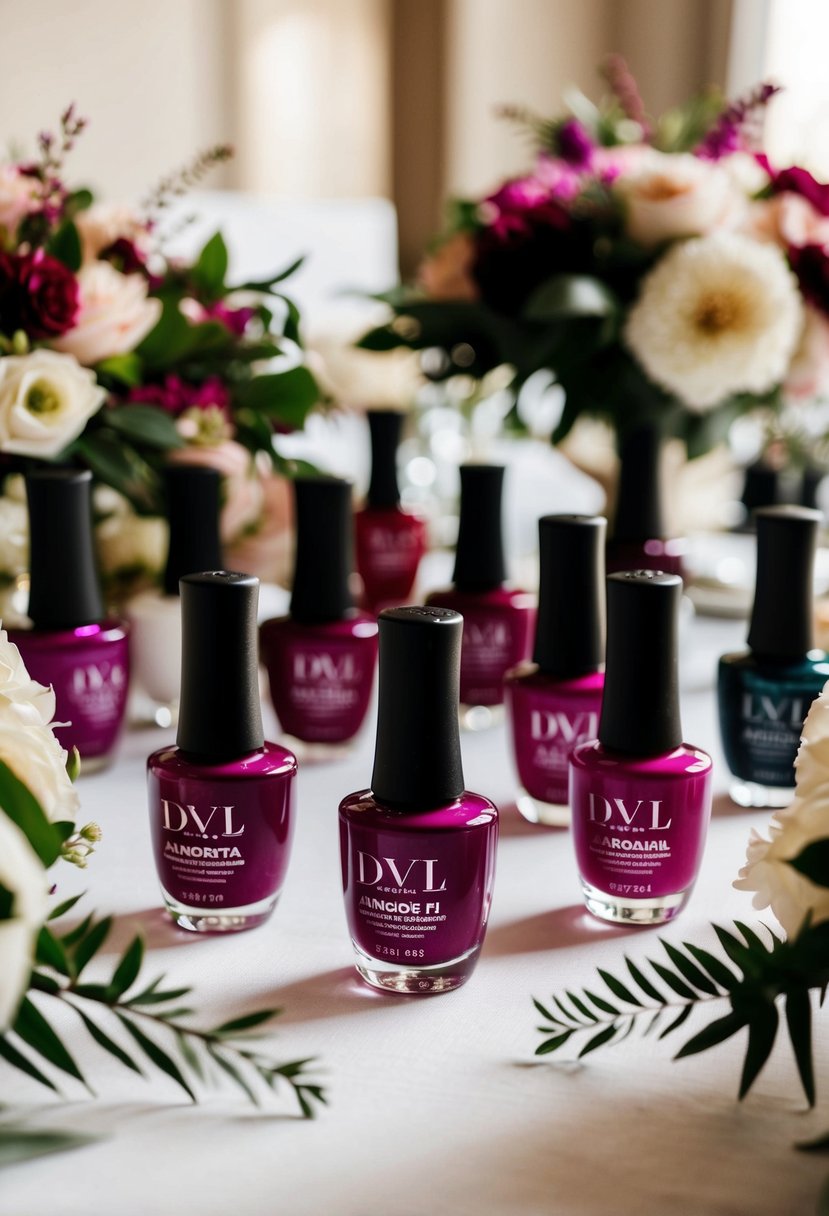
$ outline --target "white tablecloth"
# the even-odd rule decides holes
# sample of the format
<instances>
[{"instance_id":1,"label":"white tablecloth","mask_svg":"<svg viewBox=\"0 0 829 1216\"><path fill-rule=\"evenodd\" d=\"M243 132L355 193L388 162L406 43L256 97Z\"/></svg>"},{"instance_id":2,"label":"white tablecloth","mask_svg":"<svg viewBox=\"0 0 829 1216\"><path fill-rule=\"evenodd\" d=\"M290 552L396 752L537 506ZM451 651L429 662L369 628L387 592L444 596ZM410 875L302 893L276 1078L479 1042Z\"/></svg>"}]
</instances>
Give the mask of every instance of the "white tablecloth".
<instances>
[{"instance_id":1,"label":"white tablecloth","mask_svg":"<svg viewBox=\"0 0 829 1216\"><path fill-rule=\"evenodd\" d=\"M314 1124L257 1113L225 1090L192 1108L166 1078L140 1081L76 1034L78 1059L95 1079L96 1101L69 1087L70 1104L51 1103L36 1086L3 1067L0 1096L31 1125L95 1131L110 1137L100 1145L14 1167L0 1175L0 1216L167 1216L274 1216L450 1216L701 1216L793 1216L811 1212L827 1161L794 1153L791 1144L829 1127L829 1051L817 1021L817 1068L823 1108L806 1115L785 1033L747 1101L736 1103L743 1036L698 1058L670 1061L694 1021L665 1044L633 1037L574 1065L571 1053L534 1061L537 1018L529 998L592 982L597 965L619 969L623 954L660 957L659 932L608 927L583 914L569 835L526 825L513 807L514 777L503 727L462 739L467 786L492 798L502 809L502 831L491 925L478 969L465 988L427 1000L374 993L355 978L342 906L336 811L341 796L370 782L373 712L350 759L304 766L299 777L299 815L293 859L281 904L267 926L235 937L197 937L175 930L161 914L149 839L144 782L144 759L170 732L130 731L114 768L82 780L83 816L100 822L106 836L86 875L61 868L61 895L87 887L87 906L117 914L108 964L136 930L148 939L147 969L196 986L198 1002L212 1020L268 1004L285 1008L268 1048L283 1059L319 1056L331 1103ZM764 828L768 815L736 809L723 795L725 776L716 730L712 675L718 653L742 645L743 625L701 620L691 624L682 650L685 738L714 752L718 794L702 870L690 905L664 937L712 944L709 920L754 919L748 897L730 889L751 827Z\"/></svg>"}]
</instances>

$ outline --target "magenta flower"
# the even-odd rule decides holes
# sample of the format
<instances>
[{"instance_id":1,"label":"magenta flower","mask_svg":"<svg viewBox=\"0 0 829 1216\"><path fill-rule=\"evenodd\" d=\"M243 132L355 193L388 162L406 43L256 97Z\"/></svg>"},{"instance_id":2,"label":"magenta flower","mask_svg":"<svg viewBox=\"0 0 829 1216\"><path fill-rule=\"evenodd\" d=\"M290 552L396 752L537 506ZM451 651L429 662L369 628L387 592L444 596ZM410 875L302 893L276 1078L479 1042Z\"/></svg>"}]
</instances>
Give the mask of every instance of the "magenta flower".
<instances>
[{"instance_id":1,"label":"magenta flower","mask_svg":"<svg viewBox=\"0 0 829 1216\"><path fill-rule=\"evenodd\" d=\"M210 305L204 306L204 315L205 319L215 320L224 325L234 336L242 337L250 321L256 314L257 310L253 307L246 306L235 308L229 307L225 302L220 300Z\"/></svg>"},{"instance_id":2,"label":"magenta flower","mask_svg":"<svg viewBox=\"0 0 829 1216\"><path fill-rule=\"evenodd\" d=\"M187 383L178 376L169 374L161 384L144 384L131 389L127 397L127 402L153 404L171 414L176 416L193 407L202 409L217 408L230 415L230 396L228 388L219 377L211 376L198 385Z\"/></svg>"},{"instance_id":3,"label":"magenta flower","mask_svg":"<svg viewBox=\"0 0 829 1216\"><path fill-rule=\"evenodd\" d=\"M759 133L755 129L764 109L772 98L781 91L779 86L764 82L748 94L727 106L707 133L694 153L701 158L716 161L739 150L755 146Z\"/></svg>"},{"instance_id":4,"label":"magenta flower","mask_svg":"<svg viewBox=\"0 0 829 1216\"><path fill-rule=\"evenodd\" d=\"M769 175L773 194L788 192L797 194L806 199L821 216L829 216L829 184L819 182L810 172L800 167L794 166L778 171L773 170L765 154L757 154L756 160Z\"/></svg>"},{"instance_id":5,"label":"magenta flower","mask_svg":"<svg viewBox=\"0 0 829 1216\"><path fill-rule=\"evenodd\" d=\"M562 160L573 167L581 169L589 168L595 144L586 129L576 118L571 118L562 123L557 132L557 147L558 153Z\"/></svg>"},{"instance_id":6,"label":"magenta flower","mask_svg":"<svg viewBox=\"0 0 829 1216\"><path fill-rule=\"evenodd\" d=\"M9 336L17 330L22 330L32 339L54 338L67 332L76 323L79 306L79 291L76 277L64 264L39 249L32 254L0 254L0 330Z\"/></svg>"}]
</instances>

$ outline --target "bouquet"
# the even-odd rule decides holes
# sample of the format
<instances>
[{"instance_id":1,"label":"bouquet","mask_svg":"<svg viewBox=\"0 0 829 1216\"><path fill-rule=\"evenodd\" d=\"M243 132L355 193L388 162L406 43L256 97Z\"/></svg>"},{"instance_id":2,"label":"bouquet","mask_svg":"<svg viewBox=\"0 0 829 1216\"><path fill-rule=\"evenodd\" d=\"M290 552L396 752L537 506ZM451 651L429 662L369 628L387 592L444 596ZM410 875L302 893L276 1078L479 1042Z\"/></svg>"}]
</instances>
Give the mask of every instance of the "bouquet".
<instances>
[{"instance_id":1,"label":"bouquet","mask_svg":"<svg viewBox=\"0 0 829 1216\"><path fill-rule=\"evenodd\" d=\"M530 377L542 371L564 389L564 404L552 441L561 441L582 414L602 417L619 433L646 425L683 438L692 457L714 446L738 414L761 406L775 411L788 399L818 398L829 386L829 189L803 168L773 166L761 149L761 117L778 89L766 83L731 105L713 91L652 122L623 60L613 55L603 67L609 93L597 106L579 93L570 94L567 112L551 120L511 107L504 114L531 133L535 160L527 175L505 181L489 196L453 202L448 227L422 265L416 284L385 295L395 315L363 337L361 346L376 351L405 347L429 351L428 373L437 380L462 375L481 380L496 369L508 368L514 418L520 421L521 389Z\"/></svg>"},{"instance_id":2,"label":"bouquet","mask_svg":"<svg viewBox=\"0 0 829 1216\"><path fill-rule=\"evenodd\" d=\"M67 927L61 922L83 896L53 901L51 867L62 860L83 868L102 834L96 824L76 827L79 802L72 780L78 769L77 754L67 755L54 733L54 692L30 679L17 648L0 629L0 1065L9 1066L56 1094L65 1079L87 1086L86 1078L67 1043L57 1034L47 1013L59 1003L75 1014L79 1027L106 1053L139 1076L149 1069L164 1074L195 1102L198 1088L211 1078L229 1079L252 1101L259 1104L261 1092L289 1086L302 1117L312 1117L317 1103L325 1101L323 1090L307 1077L309 1060L275 1063L248 1034L275 1016L275 1010L256 1010L204 1031L189 1024L191 1010L181 1007L190 990L140 980L144 946L137 936L130 942L106 982L90 982L87 971L108 937L111 920L90 915ZM57 1132L32 1132L0 1120L0 1157L4 1162L79 1144L84 1139Z\"/></svg>"},{"instance_id":3,"label":"bouquet","mask_svg":"<svg viewBox=\"0 0 829 1216\"><path fill-rule=\"evenodd\" d=\"M164 511L160 469L168 460L210 464L224 474L223 538L229 543L257 526L268 505L268 479L291 470L274 445L275 432L299 429L320 395L301 348L298 310L282 287L301 262L256 282L228 283L228 250L217 232L192 263L167 258L163 251L162 219L171 202L232 153L226 146L214 147L162 182L139 209L97 203L88 190L69 187L64 178L64 162L85 125L71 106L62 116L58 134L41 133L36 161L0 164L0 458L7 472L23 471L32 459L82 463L119 496L103 500L100 514L114 520L106 535L110 553L104 567L152 564L149 555L163 548L163 532L137 524L134 517L155 517ZM2 554L4 573L14 575L14 553ZM17 522L17 508L0 499L0 510ZM19 488L8 496L19 502Z\"/></svg>"}]
</instances>

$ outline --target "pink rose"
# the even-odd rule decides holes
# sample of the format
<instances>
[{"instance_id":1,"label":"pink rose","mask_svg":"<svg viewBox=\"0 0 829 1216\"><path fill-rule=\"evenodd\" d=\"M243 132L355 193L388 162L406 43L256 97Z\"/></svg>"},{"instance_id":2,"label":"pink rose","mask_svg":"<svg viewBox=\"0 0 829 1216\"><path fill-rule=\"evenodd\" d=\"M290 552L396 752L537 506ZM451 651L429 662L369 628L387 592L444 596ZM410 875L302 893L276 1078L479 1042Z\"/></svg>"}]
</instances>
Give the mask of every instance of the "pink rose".
<instances>
[{"instance_id":1,"label":"pink rose","mask_svg":"<svg viewBox=\"0 0 829 1216\"><path fill-rule=\"evenodd\" d=\"M75 222L81 240L84 261L91 261L99 257L101 253L121 241L125 241L135 248L141 257L145 256L148 237L147 223L128 207L113 204L97 203L88 209L78 213Z\"/></svg>"},{"instance_id":2,"label":"pink rose","mask_svg":"<svg viewBox=\"0 0 829 1216\"><path fill-rule=\"evenodd\" d=\"M418 273L418 284L432 300L475 300L478 295L477 285L472 277L472 268L475 256L475 246L470 234L458 231L436 248L423 262Z\"/></svg>"},{"instance_id":3,"label":"pink rose","mask_svg":"<svg viewBox=\"0 0 829 1216\"><path fill-rule=\"evenodd\" d=\"M807 304L805 308L804 325L800 341L792 359L783 387L784 397L798 401L814 400L825 395L829 389L829 320L824 313Z\"/></svg>"},{"instance_id":4,"label":"pink rose","mask_svg":"<svg viewBox=\"0 0 829 1216\"><path fill-rule=\"evenodd\" d=\"M648 248L679 238L708 234L719 229L735 228L747 204L730 177L720 166L687 154L669 155L653 151L642 163L638 170L618 178L612 187L625 207L625 230L631 239Z\"/></svg>"},{"instance_id":5,"label":"pink rose","mask_svg":"<svg viewBox=\"0 0 829 1216\"><path fill-rule=\"evenodd\" d=\"M147 283L142 275L121 273L105 261L94 261L83 266L78 275L80 294L80 311L76 325L53 343L56 349L72 354L84 365L93 366L104 359L133 351L158 321L161 311L161 301L147 296Z\"/></svg>"}]
</instances>

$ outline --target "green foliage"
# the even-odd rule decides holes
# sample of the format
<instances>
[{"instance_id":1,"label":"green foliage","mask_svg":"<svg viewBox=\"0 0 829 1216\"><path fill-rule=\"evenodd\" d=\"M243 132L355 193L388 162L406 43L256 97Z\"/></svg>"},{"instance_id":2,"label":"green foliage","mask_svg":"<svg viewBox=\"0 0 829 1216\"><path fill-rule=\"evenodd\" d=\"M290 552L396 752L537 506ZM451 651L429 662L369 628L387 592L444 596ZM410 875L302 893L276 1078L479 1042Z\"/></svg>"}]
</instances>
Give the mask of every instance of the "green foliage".
<instances>
[{"instance_id":1,"label":"green foliage","mask_svg":"<svg viewBox=\"0 0 829 1216\"><path fill-rule=\"evenodd\" d=\"M228 251L221 232L217 232L207 241L191 270L192 277L202 296L209 300L221 298L225 291L225 278L228 267Z\"/></svg>"},{"instance_id":2,"label":"green foliage","mask_svg":"<svg viewBox=\"0 0 829 1216\"><path fill-rule=\"evenodd\" d=\"M106 424L129 440L165 451L184 446L184 441L179 433L171 416L149 404L134 403L108 410L106 414Z\"/></svg>"},{"instance_id":3,"label":"green foliage","mask_svg":"<svg viewBox=\"0 0 829 1216\"><path fill-rule=\"evenodd\" d=\"M101 1138L93 1135L53 1130L33 1130L14 1125L0 1125L0 1169L15 1164L47 1155L83 1147L98 1142Z\"/></svg>"},{"instance_id":4,"label":"green foliage","mask_svg":"<svg viewBox=\"0 0 829 1216\"><path fill-rule=\"evenodd\" d=\"M4 761L0 761L0 808L22 831L45 867L52 865L58 858L67 833L62 825L49 821L39 804L28 788L14 773Z\"/></svg>"},{"instance_id":5,"label":"green foliage","mask_svg":"<svg viewBox=\"0 0 829 1216\"><path fill-rule=\"evenodd\" d=\"M258 1107L269 1090L290 1089L302 1118L313 1118L318 1105L326 1102L324 1089L307 1074L312 1058L282 1063L270 1059L258 1046L258 1031L281 1011L273 1009L258 1010L232 1018L204 1031L186 1023L192 1011L180 1003L192 994L189 987L166 987L163 975L148 983L139 980L144 952L141 938L133 938L119 958L107 983L85 981L87 966L99 955L110 934L111 920L90 915L73 928L60 934L52 928L54 918L40 930L29 994L23 1000L10 1030L0 1037L0 1059L52 1091L59 1091L54 1072L90 1087L42 1008L52 999L73 1010L82 1026L99 1048L140 1077L162 1072L194 1103L200 1089L226 1079ZM107 1018L121 1031L121 1042L101 1022ZM70 899L54 911L56 917L69 910L75 901ZM0 1126L0 1165L3 1158L3 1130ZM26 1135L14 1127L9 1135ZM25 1154L26 1144L16 1145ZM36 1143L29 1144L33 1156Z\"/></svg>"},{"instance_id":6,"label":"green foliage","mask_svg":"<svg viewBox=\"0 0 829 1216\"><path fill-rule=\"evenodd\" d=\"M82 262L82 246L77 228L71 220L66 220L54 233L46 244L47 251L70 270L75 272L80 269Z\"/></svg>"},{"instance_id":7,"label":"green foliage","mask_svg":"<svg viewBox=\"0 0 829 1216\"><path fill-rule=\"evenodd\" d=\"M747 1029L746 1053L739 1088L740 1100L748 1093L771 1053L779 1027L778 1000L783 1003L787 1027L803 1091L810 1106L815 1103L815 1084L812 1057L812 1013L810 989L824 990L829 982L829 922L814 926L807 922L792 941L780 939L769 931L770 941L766 942L747 926L735 921L734 932L714 925L726 961L688 941L678 946L662 940L668 961L646 959L659 984L642 968L626 957L627 974L622 979L602 969L598 973L613 1000L587 989L555 995L549 1003L532 1000L546 1024L537 1028L544 1037L535 1054L544 1056L559 1050L575 1036L591 1033L578 1052L579 1059L607 1043L619 1042L637 1028L648 1034L669 1013L674 1017L658 1034L660 1041L680 1028L695 1008L711 1003L727 1003L729 1010L688 1039L675 1055L676 1059L698 1054Z\"/></svg>"}]
</instances>

